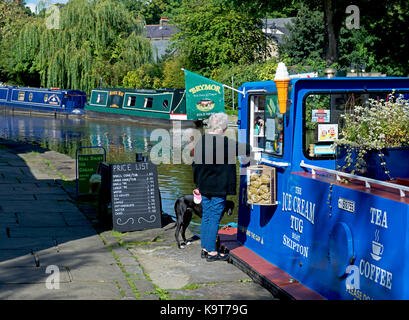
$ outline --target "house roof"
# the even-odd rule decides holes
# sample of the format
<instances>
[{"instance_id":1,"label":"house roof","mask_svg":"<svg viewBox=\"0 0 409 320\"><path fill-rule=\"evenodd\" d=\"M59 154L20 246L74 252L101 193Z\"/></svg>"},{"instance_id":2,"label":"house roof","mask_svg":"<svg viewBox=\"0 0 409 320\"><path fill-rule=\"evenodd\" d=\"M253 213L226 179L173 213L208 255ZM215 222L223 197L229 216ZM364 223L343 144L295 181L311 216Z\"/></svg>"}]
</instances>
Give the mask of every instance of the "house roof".
<instances>
[{"instance_id":1,"label":"house roof","mask_svg":"<svg viewBox=\"0 0 409 320\"><path fill-rule=\"evenodd\" d=\"M147 34L147 38L152 39L160 39L169 38L174 34L178 32L178 30L175 26L167 24L165 24L162 26L159 24L155 25L146 25L145 28Z\"/></svg>"},{"instance_id":2,"label":"house roof","mask_svg":"<svg viewBox=\"0 0 409 320\"><path fill-rule=\"evenodd\" d=\"M284 35L288 37L290 33L288 27L292 25L293 25L292 19L294 18L290 17L288 18L279 18L265 19L261 19L262 21L263 27L263 31L268 34L271 34L277 41L280 45L283 41L283 37Z\"/></svg>"}]
</instances>

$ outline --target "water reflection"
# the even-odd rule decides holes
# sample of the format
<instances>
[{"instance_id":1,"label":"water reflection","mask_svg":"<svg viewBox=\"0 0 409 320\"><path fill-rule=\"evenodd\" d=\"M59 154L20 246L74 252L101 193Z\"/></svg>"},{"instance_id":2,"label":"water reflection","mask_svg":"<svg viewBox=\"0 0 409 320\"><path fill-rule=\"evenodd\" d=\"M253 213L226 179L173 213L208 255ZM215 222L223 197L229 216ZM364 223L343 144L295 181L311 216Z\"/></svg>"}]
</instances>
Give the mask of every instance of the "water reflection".
<instances>
[{"instance_id":1,"label":"water reflection","mask_svg":"<svg viewBox=\"0 0 409 320\"><path fill-rule=\"evenodd\" d=\"M137 124L108 121L99 121L88 119L58 119L47 117L0 114L0 137L11 140L35 143L43 147L63 153L75 158L77 148L87 146L102 146L107 150L107 162L134 162L136 153L148 153L156 142L150 140L151 134L157 127ZM174 216L174 202L179 196L191 193L194 188L191 164L158 164L158 177L162 200L163 211L170 215ZM237 214L238 196L228 198L236 203L235 213L230 217L222 218L222 224L237 221ZM196 234L200 234L200 219L194 216L189 229ZM169 130L170 141L173 141L173 133L179 134L188 129L181 129L176 127ZM235 133L230 132L230 136Z\"/></svg>"}]
</instances>

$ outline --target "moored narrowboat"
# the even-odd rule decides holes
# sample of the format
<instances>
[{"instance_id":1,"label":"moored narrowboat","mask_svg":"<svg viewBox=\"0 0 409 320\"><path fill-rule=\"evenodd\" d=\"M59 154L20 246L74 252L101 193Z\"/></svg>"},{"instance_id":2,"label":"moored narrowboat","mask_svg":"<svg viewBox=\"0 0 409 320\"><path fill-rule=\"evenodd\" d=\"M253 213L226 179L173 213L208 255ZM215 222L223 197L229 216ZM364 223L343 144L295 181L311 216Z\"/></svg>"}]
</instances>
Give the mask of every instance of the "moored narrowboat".
<instances>
[{"instance_id":1,"label":"moored narrowboat","mask_svg":"<svg viewBox=\"0 0 409 320\"><path fill-rule=\"evenodd\" d=\"M409 90L409 78L364 78L332 77L334 78L288 79L284 100L280 94L280 86L274 81L244 83L240 89L246 94L239 94L239 128L247 133L239 135L239 141L251 144L258 158L257 164L242 163L242 169L248 174L240 176L238 225L236 242L227 241L233 261L251 274L257 274L263 283L269 283L275 291L286 292L290 297L303 299L409 299L409 265L406 258L409 254L408 216L409 212L409 167L404 153L401 157L401 162L407 164L395 169L393 180L387 181L344 172L336 167L337 153L333 146L341 128L341 114L354 110L355 106L367 106L369 98L386 101L392 91L407 98Z\"/></svg>"},{"instance_id":2,"label":"moored narrowboat","mask_svg":"<svg viewBox=\"0 0 409 320\"><path fill-rule=\"evenodd\" d=\"M0 107L6 109L10 109L14 112L23 113L36 113L56 116L60 115L69 116L80 116L84 115L84 105L87 99L85 92L77 90L72 90L56 88L38 88L9 86L0 86Z\"/></svg>"},{"instance_id":3,"label":"moored narrowboat","mask_svg":"<svg viewBox=\"0 0 409 320\"><path fill-rule=\"evenodd\" d=\"M160 89L156 90L150 89L135 89L113 88L106 89L102 88L92 90L90 100L85 106L87 117L109 120L117 119L126 120L149 124L170 124L175 120L180 120L184 126L192 126L201 124L201 119L192 119L188 117L186 106L185 89Z\"/></svg>"}]
</instances>

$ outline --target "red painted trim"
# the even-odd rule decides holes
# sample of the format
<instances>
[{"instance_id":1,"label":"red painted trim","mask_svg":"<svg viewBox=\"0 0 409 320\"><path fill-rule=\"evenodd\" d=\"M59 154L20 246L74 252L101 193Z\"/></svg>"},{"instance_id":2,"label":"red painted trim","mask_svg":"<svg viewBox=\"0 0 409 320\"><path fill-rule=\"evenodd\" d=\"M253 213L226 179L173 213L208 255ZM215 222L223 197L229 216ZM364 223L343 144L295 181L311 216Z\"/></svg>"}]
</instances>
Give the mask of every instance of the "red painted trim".
<instances>
[{"instance_id":1,"label":"red painted trim","mask_svg":"<svg viewBox=\"0 0 409 320\"><path fill-rule=\"evenodd\" d=\"M237 228L228 227L219 231L219 236L221 245L229 250L230 255L239 260L245 263L247 267L261 276L272 284L277 287L296 300L325 300L323 297L297 281L292 282L292 277L276 266L270 263L249 249L237 242Z\"/></svg>"}]
</instances>

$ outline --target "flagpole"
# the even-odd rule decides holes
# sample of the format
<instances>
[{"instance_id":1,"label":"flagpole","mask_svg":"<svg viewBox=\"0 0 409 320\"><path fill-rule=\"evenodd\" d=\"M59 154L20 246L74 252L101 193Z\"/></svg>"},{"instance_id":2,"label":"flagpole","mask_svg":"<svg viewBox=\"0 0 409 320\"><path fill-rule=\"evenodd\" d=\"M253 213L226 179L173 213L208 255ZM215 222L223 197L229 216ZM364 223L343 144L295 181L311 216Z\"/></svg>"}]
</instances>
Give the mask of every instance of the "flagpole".
<instances>
[{"instance_id":1,"label":"flagpole","mask_svg":"<svg viewBox=\"0 0 409 320\"><path fill-rule=\"evenodd\" d=\"M225 87L232 90L244 95L245 97L245 91L240 91L234 88L224 84L222 84L224 88Z\"/></svg>"}]
</instances>

